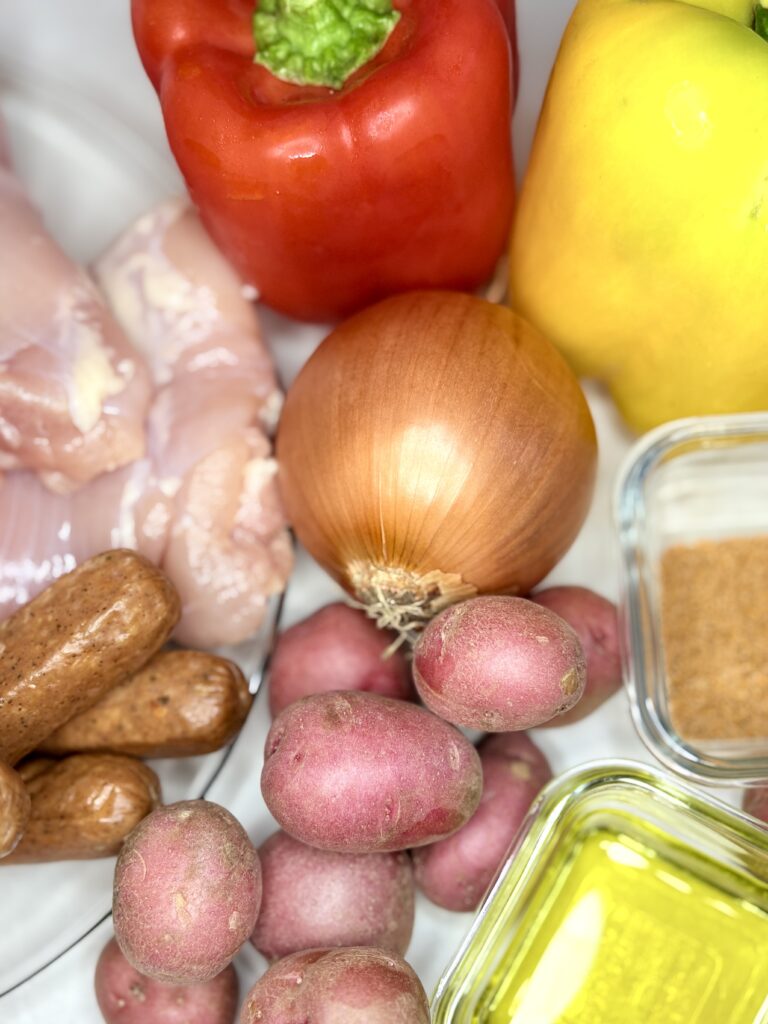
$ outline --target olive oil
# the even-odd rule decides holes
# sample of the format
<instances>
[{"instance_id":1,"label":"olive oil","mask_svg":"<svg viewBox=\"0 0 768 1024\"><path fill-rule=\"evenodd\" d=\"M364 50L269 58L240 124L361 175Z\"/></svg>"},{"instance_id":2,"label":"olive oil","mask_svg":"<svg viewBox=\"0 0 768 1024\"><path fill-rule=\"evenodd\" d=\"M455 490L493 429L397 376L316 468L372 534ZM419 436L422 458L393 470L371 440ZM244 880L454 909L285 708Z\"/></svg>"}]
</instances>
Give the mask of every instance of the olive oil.
<instances>
[{"instance_id":1,"label":"olive oil","mask_svg":"<svg viewBox=\"0 0 768 1024\"><path fill-rule=\"evenodd\" d=\"M674 844L654 843L616 828L599 828L581 835L571 846L567 858L554 858L516 925L506 949L476 1001L467 1023L478 1024L754 1024L768 1020L768 891L700 859L693 849L676 856Z\"/></svg>"},{"instance_id":2,"label":"olive oil","mask_svg":"<svg viewBox=\"0 0 768 1024\"><path fill-rule=\"evenodd\" d=\"M691 787L658 768L626 761L601 761L576 767L550 782L535 801L503 867L462 944L437 985L431 1004L433 1024L768 1024L768 829L707 793Z\"/></svg>"}]
</instances>

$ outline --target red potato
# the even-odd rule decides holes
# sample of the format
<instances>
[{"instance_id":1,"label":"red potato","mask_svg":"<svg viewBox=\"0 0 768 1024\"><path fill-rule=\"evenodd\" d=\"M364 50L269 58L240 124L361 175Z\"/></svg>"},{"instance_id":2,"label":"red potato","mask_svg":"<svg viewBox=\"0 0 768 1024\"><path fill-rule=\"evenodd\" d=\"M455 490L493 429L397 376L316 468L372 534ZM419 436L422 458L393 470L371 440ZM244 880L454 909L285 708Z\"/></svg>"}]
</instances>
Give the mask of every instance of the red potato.
<instances>
[{"instance_id":1,"label":"red potato","mask_svg":"<svg viewBox=\"0 0 768 1024\"><path fill-rule=\"evenodd\" d=\"M305 696L320 692L350 690L376 693L397 699L411 699L414 695L409 666L403 653L397 650L384 657L386 650L396 640L396 634L379 629L363 612L338 602L326 606L282 633L278 639L270 665L269 678L269 703L273 717L291 703Z\"/></svg>"},{"instance_id":2,"label":"red potato","mask_svg":"<svg viewBox=\"0 0 768 1024\"><path fill-rule=\"evenodd\" d=\"M475 910L494 879L533 800L552 774L546 757L524 733L499 733L481 743L479 749L483 770L483 792L478 809L466 825L451 837L412 852L417 885L432 902L449 910L468 911Z\"/></svg>"},{"instance_id":3,"label":"red potato","mask_svg":"<svg viewBox=\"0 0 768 1024\"><path fill-rule=\"evenodd\" d=\"M131 965L119 948L116 939L112 938L104 948L97 963L94 982L97 1002L106 1024L233 1024L238 1008L239 985L235 968L231 964L209 981L184 986L165 984L144 976Z\"/></svg>"},{"instance_id":4,"label":"red potato","mask_svg":"<svg viewBox=\"0 0 768 1024\"><path fill-rule=\"evenodd\" d=\"M436 714L457 725L493 732L519 731L535 727L572 708L582 696L586 680L586 663L576 632L557 615L527 599L507 596L482 596L446 608L425 627L414 648L413 673L417 690L426 706Z\"/></svg>"},{"instance_id":5,"label":"red potato","mask_svg":"<svg viewBox=\"0 0 768 1024\"><path fill-rule=\"evenodd\" d=\"M568 623L578 636L584 652L587 668L586 686L582 697L572 709L543 724L547 726L558 726L580 721L595 710L622 687L622 671L617 608L613 603L590 589L578 586L556 586L531 594L531 600L555 613Z\"/></svg>"},{"instance_id":6,"label":"red potato","mask_svg":"<svg viewBox=\"0 0 768 1024\"><path fill-rule=\"evenodd\" d=\"M313 848L278 830L259 848L263 885L262 905L251 943L269 960L302 950L321 947L352 946L374 946L404 955L410 941L414 918L414 887L411 860L407 853L342 854Z\"/></svg>"},{"instance_id":7,"label":"red potato","mask_svg":"<svg viewBox=\"0 0 768 1024\"><path fill-rule=\"evenodd\" d=\"M368 693L346 692L312 695L289 706L274 721L266 741L261 786L266 805L282 828L299 840L322 849L351 853L395 851L430 843L455 831L468 820L479 802L482 785L480 758L471 743L455 728L419 706Z\"/></svg>"},{"instance_id":8,"label":"red potato","mask_svg":"<svg viewBox=\"0 0 768 1024\"><path fill-rule=\"evenodd\" d=\"M546 756L529 736L523 732L489 734L482 739L478 746L478 750L482 761L490 757L495 757L528 766L532 778L539 779L541 786L552 777L551 767ZM520 774L526 774L521 770Z\"/></svg>"},{"instance_id":9,"label":"red potato","mask_svg":"<svg viewBox=\"0 0 768 1024\"><path fill-rule=\"evenodd\" d=\"M768 787L756 787L747 790L743 798L743 807L744 811L764 823L768 823Z\"/></svg>"},{"instance_id":10,"label":"red potato","mask_svg":"<svg viewBox=\"0 0 768 1024\"><path fill-rule=\"evenodd\" d=\"M251 935L257 918L261 897L261 875L258 855L239 822L225 808L204 799L180 802L155 809L130 833L118 857L114 878L113 913L115 933L121 949L134 968L156 980L177 984L208 981L221 972Z\"/></svg>"},{"instance_id":11,"label":"red potato","mask_svg":"<svg viewBox=\"0 0 768 1024\"><path fill-rule=\"evenodd\" d=\"M327 950L323 949L300 952L284 958L272 965L249 992L241 1012L240 1024L430 1024L430 1015L426 994L416 974L408 964L396 955L367 946Z\"/></svg>"}]
</instances>

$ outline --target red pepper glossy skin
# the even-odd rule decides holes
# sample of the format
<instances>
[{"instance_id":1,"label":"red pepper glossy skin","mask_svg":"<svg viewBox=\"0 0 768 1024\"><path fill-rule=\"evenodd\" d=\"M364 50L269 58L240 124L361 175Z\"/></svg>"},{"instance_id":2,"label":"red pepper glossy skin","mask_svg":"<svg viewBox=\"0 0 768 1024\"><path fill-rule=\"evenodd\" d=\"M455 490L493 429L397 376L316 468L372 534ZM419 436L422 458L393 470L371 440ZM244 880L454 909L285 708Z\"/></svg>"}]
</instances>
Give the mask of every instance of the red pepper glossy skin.
<instances>
[{"instance_id":1,"label":"red pepper glossy skin","mask_svg":"<svg viewBox=\"0 0 768 1024\"><path fill-rule=\"evenodd\" d=\"M516 4L515 0L497 0L497 4L503 16L507 29L512 49L513 61L513 107L517 98L519 90L519 63L516 22Z\"/></svg>"},{"instance_id":2,"label":"red pepper glossy skin","mask_svg":"<svg viewBox=\"0 0 768 1024\"><path fill-rule=\"evenodd\" d=\"M265 303L295 318L313 321L336 320L389 294L416 288L473 289L489 278L506 243L514 196L511 138L510 44L495 0L394 0L402 17L381 53L352 76L340 91L287 84L253 61L252 0L132 0L134 33L143 63L160 96L169 143L210 234L248 283L255 285Z\"/></svg>"}]
</instances>

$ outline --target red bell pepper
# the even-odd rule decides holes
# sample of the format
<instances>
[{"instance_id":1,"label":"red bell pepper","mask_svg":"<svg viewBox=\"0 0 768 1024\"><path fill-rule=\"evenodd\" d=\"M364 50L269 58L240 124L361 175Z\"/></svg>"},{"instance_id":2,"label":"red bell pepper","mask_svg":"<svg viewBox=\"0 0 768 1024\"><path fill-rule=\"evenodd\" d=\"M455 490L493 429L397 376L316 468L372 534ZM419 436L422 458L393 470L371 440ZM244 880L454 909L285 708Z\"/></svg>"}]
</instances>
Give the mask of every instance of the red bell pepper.
<instances>
[{"instance_id":1,"label":"red bell pepper","mask_svg":"<svg viewBox=\"0 0 768 1024\"><path fill-rule=\"evenodd\" d=\"M334 320L391 293L417 288L473 289L489 278L506 243L514 197L511 139L511 49L496 0L393 0L353 0L263 0L254 18L253 0L132 0L133 27L140 55L160 98L170 145L207 229L246 281L254 285L265 303L296 318L314 321ZM349 13L348 24L339 26L339 11Z\"/></svg>"},{"instance_id":2,"label":"red bell pepper","mask_svg":"<svg viewBox=\"0 0 768 1024\"><path fill-rule=\"evenodd\" d=\"M519 64L516 17L516 4L515 0L496 0L506 24L512 49L513 65L513 107L519 91Z\"/></svg>"}]
</instances>

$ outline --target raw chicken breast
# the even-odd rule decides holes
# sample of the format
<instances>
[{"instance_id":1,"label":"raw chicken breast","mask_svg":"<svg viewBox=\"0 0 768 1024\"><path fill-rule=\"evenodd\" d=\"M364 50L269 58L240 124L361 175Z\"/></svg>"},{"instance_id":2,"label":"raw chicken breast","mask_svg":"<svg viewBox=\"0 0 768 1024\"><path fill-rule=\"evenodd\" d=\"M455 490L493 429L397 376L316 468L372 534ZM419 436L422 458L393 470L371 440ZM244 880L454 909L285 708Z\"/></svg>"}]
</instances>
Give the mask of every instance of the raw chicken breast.
<instances>
[{"instance_id":1,"label":"raw chicken breast","mask_svg":"<svg viewBox=\"0 0 768 1024\"><path fill-rule=\"evenodd\" d=\"M166 544L159 560L142 539L149 531L147 513L137 515L137 546L159 562L182 594L183 613L177 636L183 642L200 644L231 643L252 634L263 616L267 597L283 590L292 562L291 547L276 489L276 468L266 430L275 426L282 399L269 355L261 340L255 311L235 273L216 250L190 205L174 200L140 219L97 264L94 271L103 291L129 337L146 358L158 388L149 418L149 446L154 486L166 500ZM158 523L161 497L151 504Z\"/></svg>"},{"instance_id":2,"label":"raw chicken breast","mask_svg":"<svg viewBox=\"0 0 768 1024\"><path fill-rule=\"evenodd\" d=\"M46 488L36 474L26 471L16 471L5 474L0 482L0 619L13 613L18 606L30 600L54 579L71 570L80 562L101 551L114 547L129 546L122 535L120 509L124 496L131 493L130 481L136 469L143 465L141 461L123 469L103 474L77 491L65 494L55 494Z\"/></svg>"},{"instance_id":3,"label":"raw chicken breast","mask_svg":"<svg viewBox=\"0 0 768 1024\"><path fill-rule=\"evenodd\" d=\"M74 564L108 546L129 546L140 550L168 572L180 592L184 612L175 637L181 642L204 648L237 643L253 635L262 620L268 597L283 589L292 564L291 544L276 491L276 469L267 432L276 422L281 398L268 352L262 342L254 309L235 275L212 244L187 202L173 201L142 217L96 264L95 275L121 325L150 368L156 389L147 420L147 454L124 468L101 476L72 495L51 495L31 473L12 472L0 483L0 522L9 525L0 536L0 615L9 613Z\"/></svg>"},{"instance_id":4,"label":"raw chicken breast","mask_svg":"<svg viewBox=\"0 0 768 1024\"><path fill-rule=\"evenodd\" d=\"M10 147L3 123L0 121L0 166L10 168L11 164Z\"/></svg>"},{"instance_id":5,"label":"raw chicken breast","mask_svg":"<svg viewBox=\"0 0 768 1024\"><path fill-rule=\"evenodd\" d=\"M28 469L38 472L50 489L63 492L143 456L145 448L144 422L152 394L147 367L128 341L86 272L71 261L47 233L40 216L9 169L0 165L0 469Z\"/></svg>"}]
</instances>

